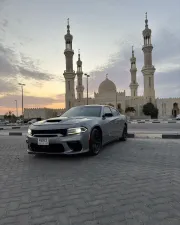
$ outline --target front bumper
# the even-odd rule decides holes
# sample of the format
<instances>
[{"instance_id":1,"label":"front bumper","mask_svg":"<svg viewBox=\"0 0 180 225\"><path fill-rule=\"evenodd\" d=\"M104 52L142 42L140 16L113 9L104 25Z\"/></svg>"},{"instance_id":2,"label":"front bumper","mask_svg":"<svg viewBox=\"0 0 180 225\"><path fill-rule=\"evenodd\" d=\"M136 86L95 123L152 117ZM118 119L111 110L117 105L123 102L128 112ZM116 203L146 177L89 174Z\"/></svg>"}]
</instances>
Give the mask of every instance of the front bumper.
<instances>
[{"instance_id":1,"label":"front bumper","mask_svg":"<svg viewBox=\"0 0 180 225\"><path fill-rule=\"evenodd\" d=\"M89 151L89 136L88 132L87 132L76 135L71 135L63 137L56 136L56 137L47 136L47 135L39 137L35 137L33 136L27 135L26 141L28 146L28 148L27 152L30 154L61 154L68 155L85 153ZM44 138L42 137L48 138L49 142L49 145L38 145L38 138Z\"/></svg>"}]
</instances>

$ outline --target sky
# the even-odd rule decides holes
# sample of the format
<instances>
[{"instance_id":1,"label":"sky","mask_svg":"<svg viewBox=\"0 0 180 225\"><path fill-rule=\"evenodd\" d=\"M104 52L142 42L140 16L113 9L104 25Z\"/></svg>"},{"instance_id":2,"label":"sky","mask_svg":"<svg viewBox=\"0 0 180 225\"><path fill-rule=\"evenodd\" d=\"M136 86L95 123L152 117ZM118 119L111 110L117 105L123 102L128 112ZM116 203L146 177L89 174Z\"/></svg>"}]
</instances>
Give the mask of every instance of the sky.
<instances>
[{"instance_id":1,"label":"sky","mask_svg":"<svg viewBox=\"0 0 180 225\"><path fill-rule=\"evenodd\" d=\"M153 57L153 64L156 68L155 77L155 83L156 97L162 98L173 97L180 97L180 0L167 1L159 0L139 0L137 1L131 0L31 0L0 0L0 114L2 115L10 110L16 112L15 106L16 106L15 100L17 100L19 114L21 114L21 88L17 83L24 83L24 108L34 108L44 107L51 108L64 108L64 100L65 84L63 74L65 67L65 58L64 53L65 43L64 36L66 32L67 18L69 18L71 33L73 37L74 63L74 70L76 70L76 65L78 49L80 49L83 66L83 72L90 74L89 85L89 91L91 96L98 90L98 86L105 78L108 72L108 78L116 84L118 91L126 91L126 95L130 95L129 85L130 83L130 68L131 46L134 46L135 54L137 61L137 78L139 85L138 94L143 96L143 76L141 72L144 60L142 49L143 41L142 34L145 24L145 11L148 15L149 27L152 31Z\"/></svg>"}]
</instances>

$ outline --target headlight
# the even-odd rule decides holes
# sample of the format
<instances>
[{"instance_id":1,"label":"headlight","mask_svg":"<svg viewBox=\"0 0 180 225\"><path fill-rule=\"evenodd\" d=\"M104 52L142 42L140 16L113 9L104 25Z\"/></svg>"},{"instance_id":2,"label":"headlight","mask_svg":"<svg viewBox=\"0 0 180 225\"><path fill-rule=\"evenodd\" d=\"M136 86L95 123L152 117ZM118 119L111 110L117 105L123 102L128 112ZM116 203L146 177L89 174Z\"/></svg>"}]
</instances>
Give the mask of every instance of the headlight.
<instances>
[{"instance_id":1,"label":"headlight","mask_svg":"<svg viewBox=\"0 0 180 225\"><path fill-rule=\"evenodd\" d=\"M76 128L69 128L67 131L67 135L71 135L84 133L87 129L88 128L82 127L78 127Z\"/></svg>"},{"instance_id":2,"label":"headlight","mask_svg":"<svg viewBox=\"0 0 180 225\"><path fill-rule=\"evenodd\" d=\"M28 129L28 134L31 135L32 135L32 133L31 129Z\"/></svg>"}]
</instances>

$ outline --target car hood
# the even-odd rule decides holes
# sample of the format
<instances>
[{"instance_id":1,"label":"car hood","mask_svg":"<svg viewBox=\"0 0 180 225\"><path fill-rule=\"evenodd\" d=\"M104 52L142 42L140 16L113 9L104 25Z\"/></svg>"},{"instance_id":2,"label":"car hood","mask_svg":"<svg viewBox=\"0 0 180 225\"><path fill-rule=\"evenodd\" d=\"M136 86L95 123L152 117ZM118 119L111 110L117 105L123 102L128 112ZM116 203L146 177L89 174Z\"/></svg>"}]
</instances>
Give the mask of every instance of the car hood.
<instances>
[{"instance_id":1,"label":"car hood","mask_svg":"<svg viewBox=\"0 0 180 225\"><path fill-rule=\"evenodd\" d=\"M79 124L89 122L87 121L93 120L93 118L87 117L55 117L57 118L53 118L37 122L33 123L33 126L39 126L37 127L48 126L68 126L68 127L72 125L75 126Z\"/></svg>"}]
</instances>

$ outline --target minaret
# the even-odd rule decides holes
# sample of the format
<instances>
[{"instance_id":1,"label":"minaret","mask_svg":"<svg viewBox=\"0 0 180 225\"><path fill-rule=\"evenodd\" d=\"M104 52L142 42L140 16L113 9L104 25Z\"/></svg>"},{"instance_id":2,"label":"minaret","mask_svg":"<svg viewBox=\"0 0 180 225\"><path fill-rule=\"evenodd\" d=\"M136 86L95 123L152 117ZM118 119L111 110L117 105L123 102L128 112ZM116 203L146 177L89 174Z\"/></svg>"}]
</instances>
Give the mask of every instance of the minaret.
<instances>
[{"instance_id":1,"label":"minaret","mask_svg":"<svg viewBox=\"0 0 180 225\"><path fill-rule=\"evenodd\" d=\"M138 86L139 86L137 82L136 75L137 70L136 65L136 57L134 55L134 50L132 45L132 57L130 58L131 66L130 70L131 74L131 82L129 86L131 91L131 97L137 97L138 93L137 94Z\"/></svg>"},{"instance_id":2,"label":"minaret","mask_svg":"<svg viewBox=\"0 0 180 225\"><path fill-rule=\"evenodd\" d=\"M65 105L66 109L70 109L73 105L74 107L75 95L75 89L74 85L75 75L76 75L74 70L73 69L73 58L74 52L72 48L72 43L73 37L70 33L70 29L69 20L68 18L67 29L67 33L64 37L65 39L65 48L64 53L66 61L66 69L63 74L65 79Z\"/></svg>"},{"instance_id":3,"label":"minaret","mask_svg":"<svg viewBox=\"0 0 180 225\"><path fill-rule=\"evenodd\" d=\"M82 74L83 76L82 67L82 62L80 58L80 49L78 52L77 70L76 75L77 73L77 84L76 88L77 92L77 98L80 102L83 98L83 95L84 87L82 83Z\"/></svg>"},{"instance_id":4,"label":"minaret","mask_svg":"<svg viewBox=\"0 0 180 225\"><path fill-rule=\"evenodd\" d=\"M143 34L144 42L142 49L144 53L144 65L141 71L142 71L144 78L144 94L145 102L150 102L154 104L155 104L155 95L154 82L154 78L155 68L152 64L152 53L153 47L151 43L151 29L148 28L148 23L147 14L146 12L145 24L145 28L142 33Z\"/></svg>"}]
</instances>

